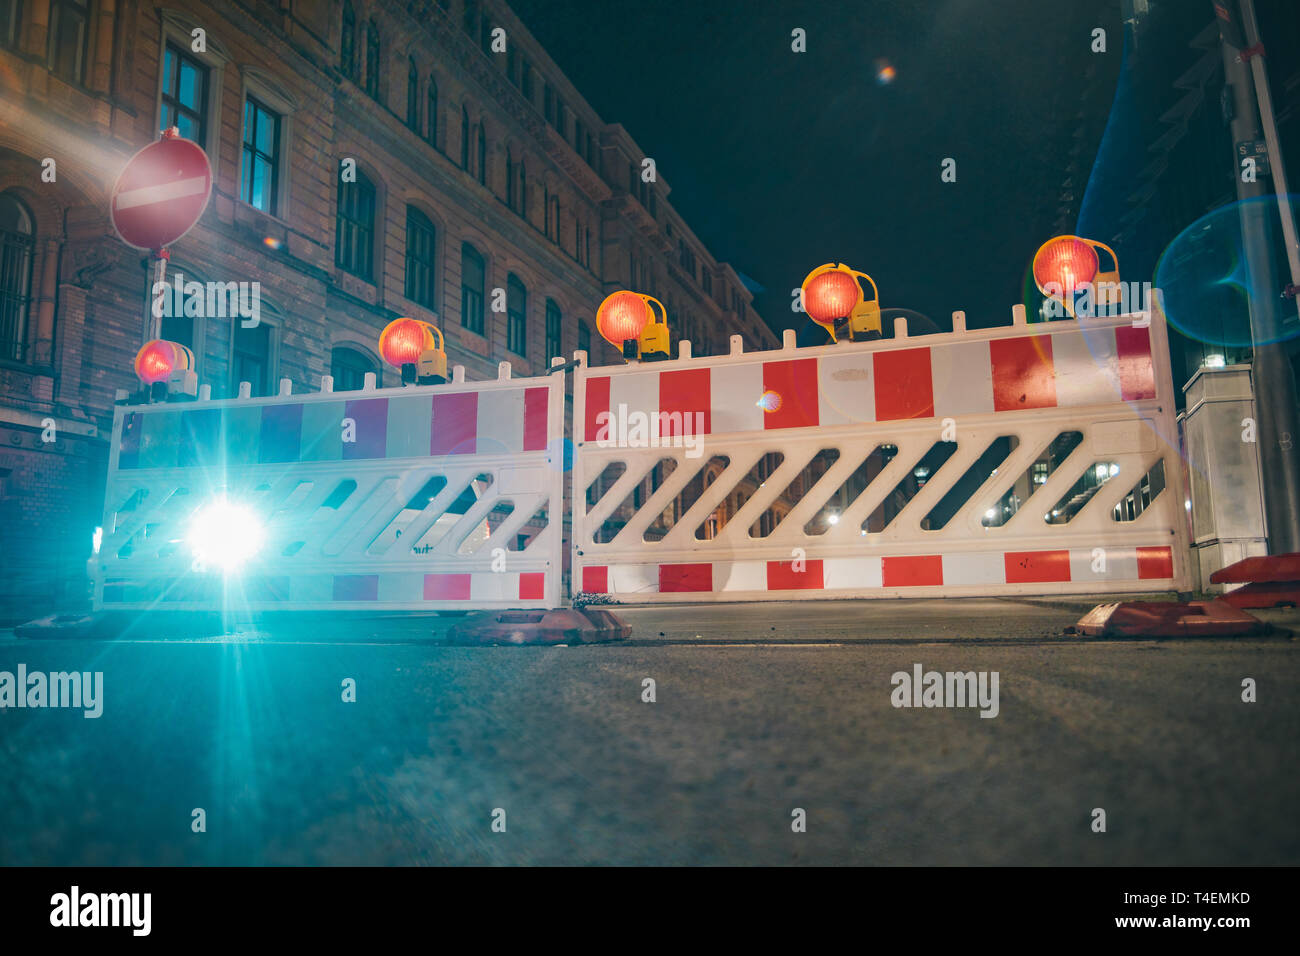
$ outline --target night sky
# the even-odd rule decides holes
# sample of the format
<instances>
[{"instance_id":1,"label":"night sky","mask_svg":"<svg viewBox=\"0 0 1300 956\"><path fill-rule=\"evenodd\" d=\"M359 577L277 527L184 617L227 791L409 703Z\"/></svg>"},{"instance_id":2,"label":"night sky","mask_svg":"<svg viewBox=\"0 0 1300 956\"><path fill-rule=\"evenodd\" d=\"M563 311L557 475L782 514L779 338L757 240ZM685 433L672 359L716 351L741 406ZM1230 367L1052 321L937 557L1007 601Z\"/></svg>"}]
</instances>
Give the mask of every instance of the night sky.
<instances>
[{"instance_id":1,"label":"night sky","mask_svg":"<svg viewBox=\"0 0 1300 956\"><path fill-rule=\"evenodd\" d=\"M918 310L946 327L952 310L964 309L971 327L1008 323L1031 257L1057 218L1069 149L1078 142L1086 174L1105 127L1123 47L1118 0L821 0L811 3L722 0L649 0L635 4L580 0L512 0L512 7L605 121L622 123L656 164L672 189L670 201L713 254L764 287L754 304L774 328L794 327L803 317L790 311L790 292L816 264L839 260L874 276L884 306ZM1099 25L1108 31L1107 54L1090 52L1091 30ZM884 58L898 70L891 86L877 83L877 60ZM807 53L791 53L791 30L807 30ZM940 182L943 158L957 160L957 182Z\"/></svg>"}]
</instances>

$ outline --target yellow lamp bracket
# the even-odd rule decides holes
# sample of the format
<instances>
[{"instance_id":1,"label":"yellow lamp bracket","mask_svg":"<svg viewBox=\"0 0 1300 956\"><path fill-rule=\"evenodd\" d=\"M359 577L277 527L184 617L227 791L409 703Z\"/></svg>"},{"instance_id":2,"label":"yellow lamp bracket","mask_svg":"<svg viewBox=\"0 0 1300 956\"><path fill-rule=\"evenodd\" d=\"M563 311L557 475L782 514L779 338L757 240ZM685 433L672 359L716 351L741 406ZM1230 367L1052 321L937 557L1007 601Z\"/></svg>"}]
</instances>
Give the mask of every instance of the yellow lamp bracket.
<instances>
[{"instance_id":1,"label":"yellow lamp bracket","mask_svg":"<svg viewBox=\"0 0 1300 956\"><path fill-rule=\"evenodd\" d=\"M670 332L666 321L667 313L662 303L652 296L642 294L651 316L638 339L638 357L643 361L657 361L670 359ZM654 309L649 309L651 303L658 307L657 317Z\"/></svg>"},{"instance_id":2,"label":"yellow lamp bracket","mask_svg":"<svg viewBox=\"0 0 1300 956\"><path fill-rule=\"evenodd\" d=\"M1117 256L1109 246L1099 241L1084 239L1083 241L1098 251L1099 268L1093 283L1095 300L1099 305L1116 306L1120 304L1122 299L1122 290L1120 286L1120 276ZM1111 261L1108 269L1100 251L1104 251Z\"/></svg>"},{"instance_id":3,"label":"yellow lamp bracket","mask_svg":"<svg viewBox=\"0 0 1300 956\"><path fill-rule=\"evenodd\" d=\"M428 347L422 352L417 367L417 383L422 384L442 384L448 381L447 368L447 359L444 347L444 340L440 329L430 323L422 322L429 334L427 342Z\"/></svg>"},{"instance_id":4,"label":"yellow lamp bracket","mask_svg":"<svg viewBox=\"0 0 1300 956\"><path fill-rule=\"evenodd\" d=\"M869 300L864 295L849 315L849 333L851 342L881 338L882 332L882 323L878 289L873 279L864 272L848 269L851 274L857 278L866 280L872 290L872 296Z\"/></svg>"}]
</instances>

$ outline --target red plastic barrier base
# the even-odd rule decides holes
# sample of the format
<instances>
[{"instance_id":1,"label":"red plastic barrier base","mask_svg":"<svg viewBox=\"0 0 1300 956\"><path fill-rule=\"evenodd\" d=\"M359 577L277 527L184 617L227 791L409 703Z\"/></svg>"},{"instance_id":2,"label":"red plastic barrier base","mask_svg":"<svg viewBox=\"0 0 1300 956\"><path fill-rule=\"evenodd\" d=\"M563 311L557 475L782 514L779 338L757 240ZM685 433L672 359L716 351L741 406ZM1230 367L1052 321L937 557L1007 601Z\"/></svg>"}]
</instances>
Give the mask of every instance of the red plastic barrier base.
<instances>
[{"instance_id":1,"label":"red plastic barrier base","mask_svg":"<svg viewBox=\"0 0 1300 956\"><path fill-rule=\"evenodd\" d=\"M1099 605L1083 617L1073 628L1074 632L1097 637L1179 637L1202 636L1207 637L1244 636L1267 632L1268 625L1254 617L1220 600L1202 602L1175 603L1167 602L1127 602Z\"/></svg>"},{"instance_id":2,"label":"red plastic barrier base","mask_svg":"<svg viewBox=\"0 0 1300 956\"><path fill-rule=\"evenodd\" d=\"M608 610L589 607L583 610L567 609L549 610L490 611L471 615L447 630L447 643L471 645L541 645L599 643L625 639L631 635L631 627Z\"/></svg>"}]
</instances>

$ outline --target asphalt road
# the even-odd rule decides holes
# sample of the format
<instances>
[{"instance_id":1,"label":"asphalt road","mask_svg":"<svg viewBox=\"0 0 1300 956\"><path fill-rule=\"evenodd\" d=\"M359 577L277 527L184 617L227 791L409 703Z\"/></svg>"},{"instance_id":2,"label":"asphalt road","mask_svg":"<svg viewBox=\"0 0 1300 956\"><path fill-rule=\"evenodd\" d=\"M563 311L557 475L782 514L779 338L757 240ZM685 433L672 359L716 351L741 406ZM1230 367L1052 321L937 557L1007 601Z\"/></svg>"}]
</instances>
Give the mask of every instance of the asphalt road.
<instances>
[{"instance_id":1,"label":"asphalt road","mask_svg":"<svg viewBox=\"0 0 1300 956\"><path fill-rule=\"evenodd\" d=\"M428 643L429 622L350 622L302 633L205 640L35 641L0 638L0 671L103 671L103 716L91 720L74 710L0 709L0 862L7 864L1293 864L1300 862L1300 653L1294 640L1084 641L1056 636L1078 614L1068 608L989 600L648 609L627 612L637 631L628 646L465 648ZM894 708L891 673L923 669L999 672L999 715L983 720L974 709ZM1257 681L1258 703L1240 700L1244 677ZM793 809L806 810L807 832L791 832ZM1107 832L1092 832L1092 810L1105 808ZM191 832L194 808L206 810L206 833ZM356 680L356 703L341 700L344 678ZM646 677L656 681L656 703L641 702ZM506 832L492 831L493 809L505 809Z\"/></svg>"}]
</instances>

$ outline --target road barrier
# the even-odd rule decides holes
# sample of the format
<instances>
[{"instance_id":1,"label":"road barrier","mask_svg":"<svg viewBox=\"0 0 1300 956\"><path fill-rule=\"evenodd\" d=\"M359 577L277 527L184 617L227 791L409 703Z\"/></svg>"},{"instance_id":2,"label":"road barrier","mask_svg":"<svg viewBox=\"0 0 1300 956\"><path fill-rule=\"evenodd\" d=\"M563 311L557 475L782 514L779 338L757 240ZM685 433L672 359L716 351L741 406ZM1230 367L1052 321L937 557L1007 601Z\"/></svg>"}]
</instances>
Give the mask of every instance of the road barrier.
<instances>
[{"instance_id":1,"label":"road barrier","mask_svg":"<svg viewBox=\"0 0 1300 956\"><path fill-rule=\"evenodd\" d=\"M376 389L370 375L365 390L333 394L327 378L320 393L291 396L287 379L277 397L206 400L206 388L197 402L117 407L114 421L102 539L95 575L95 609L211 610L238 607L256 610L551 608L561 606L564 374L513 380L504 362L497 381L466 383L459 367L447 385ZM237 576L195 555L198 522L210 507L220 522L227 514L250 520L238 533L265 538Z\"/></svg>"},{"instance_id":2,"label":"road barrier","mask_svg":"<svg viewBox=\"0 0 1300 956\"><path fill-rule=\"evenodd\" d=\"M1190 588L1172 388L1163 319L1156 313L1027 325L1020 307L1010 327L966 331L962 314L954 314L954 332L909 339L902 319L892 339L795 350L790 332L781 351L745 354L736 335L728 355L693 359L685 341L675 361L576 370L572 524L573 590L631 603L844 597L949 596L1155 591Z\"/></svg>"}]
</instances>

